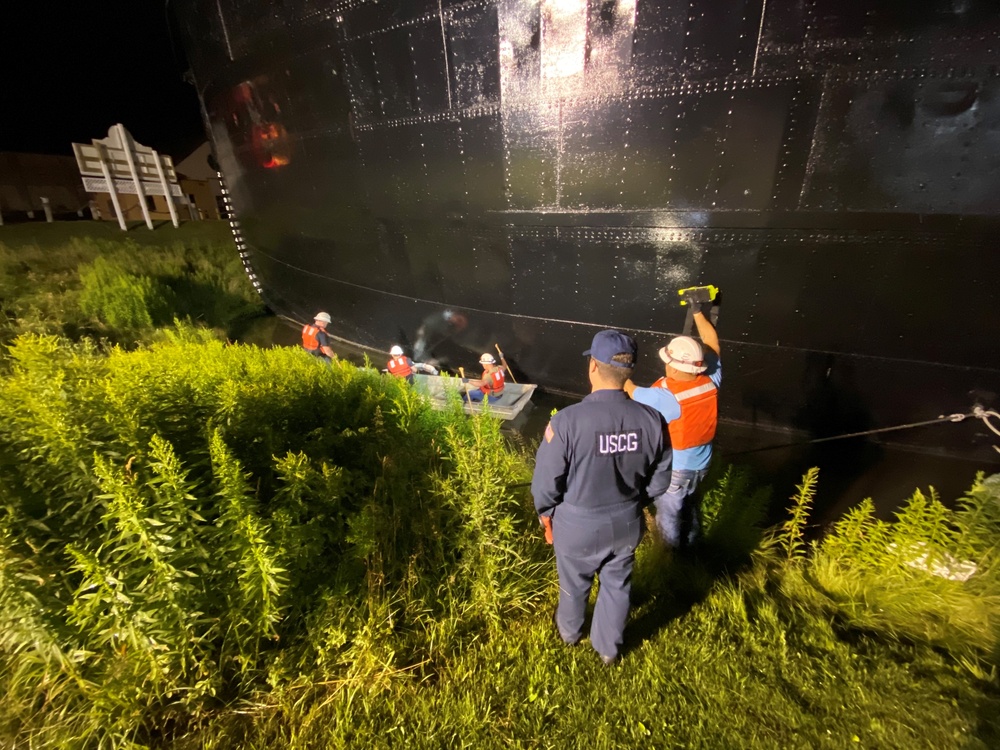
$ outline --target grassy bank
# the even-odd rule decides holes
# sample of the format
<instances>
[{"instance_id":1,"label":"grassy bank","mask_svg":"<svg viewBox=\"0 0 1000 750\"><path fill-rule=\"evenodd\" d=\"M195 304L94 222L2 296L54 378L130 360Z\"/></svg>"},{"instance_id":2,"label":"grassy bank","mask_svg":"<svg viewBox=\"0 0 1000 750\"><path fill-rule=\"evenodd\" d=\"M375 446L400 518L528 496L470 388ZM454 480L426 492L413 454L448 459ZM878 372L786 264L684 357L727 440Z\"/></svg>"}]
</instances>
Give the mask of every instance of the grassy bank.
<instances>
[{"instance_id":1,"label":"grassy bank","mask_svg":"<svg viewBox=\"0 0 1000 750\"><path fill-rule=\"evenodd\" d=\"M261 309L221 222L119 232L112 225L81 223L0 227L0 719L0 748L314 748L318 747L745 748L988 748L1000 746L1000 567L1000 478L980 479L953 508L917 491L889 524L863 502L820 539L809 521L816 474L774 496L737 468L718 466L707 485L704 548L693 558L675 559L647 539L639 549L624 659L608 670L586 644L571 649L558 642L549 617L559 593L550 548L543 543L523 482L531 475L531 455L508 443L492 418L433 412L405 383L340 362L328 367L298 349L225 345L221 340ZM785 525L765 530L762 520L792 492Z\"/></svg>"},{"instance_id":2,"label":"grassy bank","mask_svg":"<svg viewBox=\"0 0 1000 750\"><path fill-rule=\"evenodd\" d=\"M99 222L62 222L0 226L0 344L9 343L17 334L29 332L60 335L76 341L86 337L129 345L148 338L155 328L170 323L174 316L185 317L231 336L261 312L262 306L244 273L225 222L189 222L176 229L168 225L150 231L142 224L123 234L115 225Z\"/></svg>"},{"instance_id":3,"label":"grassy bank","mask_svg":"<svg viewBox=\"0 0 1000 750\"><path fill-rule=\"evenodd\" d=\"M589 648L559 645L549 619L557 594L554 567L523 488L510 488L530 475L530 457L510 448L494 420L433 412L401 382L341 362L330 368L297 350L223 345L203 330L164 329L152 345L104 353L44 336L24 336L12 347L0 397L0 745L42 747L284 748L329 747L994 747L1000 744L998 662L1000 491L997 480L980 482L954 510L916 493L893 525L878 521L864 504L819 543L806 541L816 476L808 475L794 497L786 526L768 531L758 527L771 496L736 469L716 472L706 503L706 547L696 559L674 560L646 541L640 549L626 655L618 668L606 669ZM927 571L967 572L966 562L977 566L969 580L952 580Z\"/></svg>"},{"instance_id":4,"label":"grassy bank","mask_svg":"<svg viewBox=\"0 0 1000 750\"><path fill-rule=\"evenodd\" d=\"M517 545L531 520L502 486L528 476L524 459L505 449L496 422L435 413L404 383L342 363L329 368L300 350L224 346L202 331L182 327L151 348L105 355L49 337L23 337L12 349L13 370L0 384L0 462L3 466L0 562L0 735L43 745L162 743L273 687L289 687L305 680L379 680L384 672L434 663L504 625L508 612L526 611L545 581Z\"/></svg>"}]
</instances>

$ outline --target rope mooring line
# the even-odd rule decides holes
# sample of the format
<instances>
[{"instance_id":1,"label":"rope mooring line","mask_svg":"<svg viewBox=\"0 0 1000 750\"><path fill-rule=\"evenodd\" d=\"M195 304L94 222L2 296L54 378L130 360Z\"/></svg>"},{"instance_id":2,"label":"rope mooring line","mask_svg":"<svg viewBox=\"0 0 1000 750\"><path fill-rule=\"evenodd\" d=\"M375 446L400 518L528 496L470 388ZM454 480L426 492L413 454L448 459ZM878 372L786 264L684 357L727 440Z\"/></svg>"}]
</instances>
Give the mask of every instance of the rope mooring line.
<instances>
[{"instance_id":1,"label":"rope mooring line","mask_svg":"<svg viewBox=\"0 0 1000 750\"><path fill-rule=\"evenodd\" d=\"M958 423L970 418L980 419L995 434L1000 437L1000 429L993 425L990 419L996 419L1000 422L1000 413L975 405L970 412L941 415L937 418L899 425L849 433L803 441L792 442L735 452L729 452L722 455L726 458L760 452L847 439L910 429L948 422ZM530 486L531 482L523 482L506 486L506 490ZM994 445L994 449L1000 454L1000 447Z\"/></svg>"},{"instance_id":2,"label":"rope mooring line","mask_svg":"<svg viewBox=\"0 0 1000 750\"><path fill-rule=\"evenodd\" d=\"M961 422L968 418L980 418L991 431L1000 436L1000 431L989 421L991 417L1000 419L1000 413L986 410L976 404L969 413L955 413L947 415L941 415L937 418L899 425L854 432L839 435L774 445L741 451L724 453L725 457L739 456L759 452L828 442L904 430L948 422L957 423ZM1000 448L993 446L996 451L1000 452Z\"/></svg>"},{"instance_id":3,"label":"rope mooring line","mask_svg":"<svg viewBox=\"0 0 1000 750\"><path fill-rule=\"evenodd\" d=\"M1000 422L1000 413L992 410L987 410L977 404L973 408L972 416L981 419L986 426L995 434L1000 436L1000 430L991 423L990 419L995 418ZM994 445L993 448L1000 454L1000 447Z\"/></svg>"}]
</instances>

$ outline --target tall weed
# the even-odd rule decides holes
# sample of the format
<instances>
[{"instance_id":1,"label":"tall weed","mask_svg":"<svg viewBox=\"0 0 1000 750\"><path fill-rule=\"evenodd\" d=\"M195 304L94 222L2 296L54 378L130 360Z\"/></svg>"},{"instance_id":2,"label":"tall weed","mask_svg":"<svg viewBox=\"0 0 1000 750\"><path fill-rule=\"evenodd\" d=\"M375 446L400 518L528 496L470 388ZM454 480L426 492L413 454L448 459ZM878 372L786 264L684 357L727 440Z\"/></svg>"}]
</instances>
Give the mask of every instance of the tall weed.
<instances>
[{"instance_id":1,"label":"tall weed","mask_svg":"<svg viewBox=\"0 0 1000 750\"><path fill-rule=\"evenodd\" d=\"M247 321L263 312L263 304L248 280L223 223L204 222L177 230L164 229L153 233L110 237L101 225L76 223L70 227L51 224L37 230L40 236L54 233L35 242L15 242L12 236L21 236L14 226L0 232L0 345L6 345L21 333L62 336L77 340L87 337L128 346L155 338L155 327L169 322L172 317L190 318L234 337Z\"/></svg>"},{"instance_id":2,"label":"tall weed","mask_svg":"<svg viewBox=\"0 0 1000 750\"><path fill-rule=\"evenodd\" d=\"M79 300L82 311L108 325L126 331L147 329L168 322L171 308L168 291L148 276L130 274L115 263L103 257L97 257L92 264L80 268L81 290Z\"/></svg>"},{"instance_id":3,"label":"tall weed","mask_svg":"<svg viewBox=\"0 0 1000 750\"><path fill-rule=\"evenodd\" d=\"M308 694L315 680L367 692L430 669L465 640L498 630L511 612L523 612L538 595L537 542L510 484L529 475L525 458L508 447L493 418L436 413L406 383L342 363L328 366L298 350L228 346L180 325L140 350L102 352L47 336L24 336L10 350L10 374L0 380L0 453L5 530L0 540L0 623L9 624L0 638L0 693L7 694L4 737L56 746L74 736L81 745L128 747L168 741L232 700L250 700L269 688Z\"/></svg>"},{"instance_id":4,"label":"tall weed","mask_svg":"<svg viewBox=\"0 0 1000 750\"><path fill-rule=\"evenodd\" d=\"M846 513L822 539L806 544L804 530L815 480L812 472L805 476L793 503L791 515L774 540L784 560L774 556L774 550L760 556L784 600L796 608L835 617L841 627L949 650L958 661L974 668L983 661L995 660L1000 636L1000 579L997 562L997 543L1000 537L1000 481L979 476L969 493L953 510L943 505L934 493L915 492L897 512L894 523L876 519L872 502L868 499Z\"/></svg>"}]
</instances>

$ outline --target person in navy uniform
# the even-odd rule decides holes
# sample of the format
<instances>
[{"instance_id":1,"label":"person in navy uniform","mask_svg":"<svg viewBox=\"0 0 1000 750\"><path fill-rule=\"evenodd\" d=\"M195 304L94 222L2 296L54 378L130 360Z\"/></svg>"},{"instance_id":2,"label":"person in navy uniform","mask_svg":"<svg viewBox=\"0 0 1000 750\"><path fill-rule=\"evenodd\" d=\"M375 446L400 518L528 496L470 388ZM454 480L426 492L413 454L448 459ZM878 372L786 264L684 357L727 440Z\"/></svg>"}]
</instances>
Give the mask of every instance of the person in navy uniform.
<instances>
[{"instance_id":1,"label":"person in navy uniform","mask_svg":"<svg viewBox=\"0 0 1000 750\"><path fill-rule=\"evenodd\" d=\"M642 506L668 489L671 475L671 451L665 423L656 410L629 399L622 388L632 374L637 355L635 340L615 330L605 330L596 334L587 352L591 395L552 416L538 450L531 489L547 541L553 545L561 591L554 621L562 641L575 645L582 637L586 604L595 574L599 579L599 591L590 632L590 643L608 666L617 660L628 613L632 567L643 530Z\"/></svg>"}]
</instances>

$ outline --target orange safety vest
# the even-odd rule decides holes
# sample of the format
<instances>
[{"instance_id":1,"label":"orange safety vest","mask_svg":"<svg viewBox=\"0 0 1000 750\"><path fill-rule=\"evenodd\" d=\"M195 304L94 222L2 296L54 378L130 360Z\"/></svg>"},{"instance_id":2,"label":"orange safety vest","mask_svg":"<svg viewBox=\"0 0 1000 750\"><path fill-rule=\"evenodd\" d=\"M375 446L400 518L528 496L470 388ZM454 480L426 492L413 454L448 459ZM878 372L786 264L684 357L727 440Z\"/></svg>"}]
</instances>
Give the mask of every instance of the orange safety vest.
<instances>
[{"instance_id":1,"label":"orange safety vest","mask_svg":"<svg viewBox=\"0 0 1000 750\"><path fill-rule=\"evenodd\" d=\"M320 347L318 336L319 328L313 325L307 324L303 326L302 333L302 345L307 351L316 352Z\"/></svg>"},{"instance_id":2,"label":"orange safety vest","mask_svg":"<svg viewBox=\"0 0 1000 750\"><path fill-rule=\"evenodd\" d=\"M690 381L673 380L663 377L656 381L652 387L666 388L674 395L681 407L681 416L668 424L672 447L678 450L696 447L710 443L715 438L718 407L717 403L718 389L709 377L703 374Z\"/></svg>"},{"instance_id":3,"label":"orange safety vest","mask_svg":"<svg viewBox=\"0 0 1000 750\"><path fill-rule=\"evenodd\" d=\"M483 382L481 389L485 394L492 395L498 395L503 392L505 383L503 368L499 368L491 374L484 370L481 379Z\"/></svg>"},{"instance_id":4,"label":"orange safety vest","mask_svg":"<svg viewBox=\"0 0 1000 750\"><path fill-rule=\"evenodd\" d=\"M397 377L404 378L409 377L413 371L406 356L390 359L387 365L388 372Z\"/></svg>"}]
</instances>

